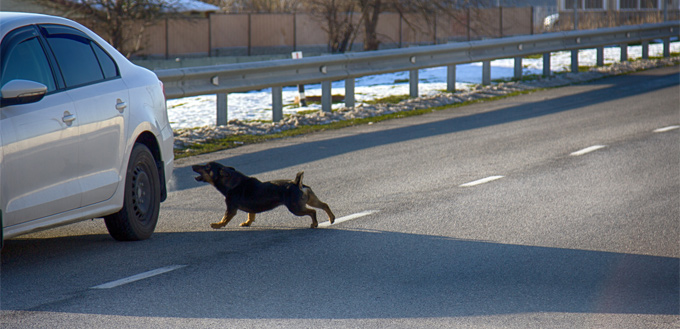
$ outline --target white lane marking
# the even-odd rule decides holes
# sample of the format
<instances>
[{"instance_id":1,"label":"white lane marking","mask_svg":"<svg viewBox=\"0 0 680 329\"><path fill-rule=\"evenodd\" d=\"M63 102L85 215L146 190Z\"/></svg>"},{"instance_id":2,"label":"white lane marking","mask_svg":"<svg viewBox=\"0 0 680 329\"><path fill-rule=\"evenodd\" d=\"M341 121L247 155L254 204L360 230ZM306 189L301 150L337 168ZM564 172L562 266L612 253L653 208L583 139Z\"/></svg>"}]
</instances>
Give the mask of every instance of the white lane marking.
<instances>
[{"instance_id":1,"label":"white lane marking","mask_svg":"<svg viewBox=\"0 0 680 329\"><path fill-rule=\"evenodd\" d=\"M470 182L463 184L459 185L459 187L469 187L478 185L490 182L504 177L505 176L498 175L496 176L491 176L481 179Z\"/></svg>"},{"instance_id":2,"label":"white lane marking","mask_svg":"<svg viewBox=\"0 0 680 329\"><path fill-rule=\"evenodd\" d=\"M121 279L92 287L90 289L108 289L116 287L137 281L155 276L182 268L187 265L172 265L168 266L154 270L149 271Z\"/></svg>"},{"instance_id":3,"label":"white lane marking","mask_svg":"<svg viewBox=\"0 0 680 329\"><path fill-rule=\"evenodd\" d=\"M598 150L606 147L606 145L594 145L571 153L570 155L573 156L579 156Z\"/></svg>"},{"instance_id":4,"label":"white lane marking","mask_svg":"<svg viewBox=\"0 0 680 329\"><path fill-rule=\"evenodd\" d=\"M334 224L338 224L342 222L348 221L362 217L373 214L379 212L379 210L368 210L366 211L365 211L349 215L338 218L335 219ZM331 226L330 222L326 221L326 222L321 223L317 226L319 227L327 227Z\"/></svg>"},{"instance_id":5,"label":"white lane marking","mask_svg":"<svg viewBox=\"0 0 680 329\"><path fill-rule=\"evenodd\" d=\"M656 133L660 133L669 131L673 130L678 129L680 128L680 125L672 125L674 126L670 126L656 129L652 132Z\"/></svg>"}]
</instances>

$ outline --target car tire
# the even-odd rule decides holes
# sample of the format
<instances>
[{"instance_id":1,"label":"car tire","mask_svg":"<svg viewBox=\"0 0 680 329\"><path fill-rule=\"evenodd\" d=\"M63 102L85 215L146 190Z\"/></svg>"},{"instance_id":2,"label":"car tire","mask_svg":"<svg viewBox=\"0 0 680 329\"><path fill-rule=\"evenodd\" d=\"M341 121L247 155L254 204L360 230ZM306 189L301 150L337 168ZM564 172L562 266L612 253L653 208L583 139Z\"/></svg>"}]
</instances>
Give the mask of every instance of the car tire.
<instances>
[{"instance_id":1,"label":"car tire","mask_svg":"<svg viewBox=\"0 0 680 329\"><path fill-rule=\"evenodd\" d=\"M158 170L155 160L151 152L144 144L136 143L132 150L126 174L123 208L117 213L104 217L106 227L113 238L120 241L134 241L147 239L151 236L155 228L159 214L161 193Z\"/></svg>"}]
</instances>

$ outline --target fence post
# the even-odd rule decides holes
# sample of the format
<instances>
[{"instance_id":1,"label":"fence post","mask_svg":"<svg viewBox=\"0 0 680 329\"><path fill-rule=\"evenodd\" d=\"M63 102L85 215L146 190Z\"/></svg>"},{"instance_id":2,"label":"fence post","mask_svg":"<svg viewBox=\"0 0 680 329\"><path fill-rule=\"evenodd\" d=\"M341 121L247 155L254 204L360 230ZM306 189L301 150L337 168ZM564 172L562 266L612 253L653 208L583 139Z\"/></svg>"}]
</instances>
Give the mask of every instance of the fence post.
<instances>
[{"instance_id":1,"label":"fence post","mask_svg":"<svg viewBox=\"0 0 680 329\"><path fill-rule=\"evenodd\" d=\"M650 41L646 40L642 42L642 58L645 59L649 59L649 42Z\"/></svg>"},{"instance_id":2,"label":"fence post","mask_svg":"<svg viewBox=\"0 0 680 329\"><path fill-rule=\"evenodd\" d=\"M344 99L345 103L345 107L350 108L354 107L355 105L355 78L347 78L345 81L345 95Z\"/></svg>"},{"instance_id":3,"label":"fence post","mask_svg":"<svg viewBox=\"0 0 680 329\"><path fill-rule=\"evenodd\" d=\"M491 83L491 70L490 61L483 61L482 64L483 64L482 69L482 84L485 85L490 85Z\"/></svg>"},{"instance_id":4,"label":"fence post","mask_svg":"<svg viewBox=\"0 0 680 329\"><path fill-rule=\"evenodd\" d=\"M228 125L228 98L226 93L221 93L216 95L217 96L216 103L216 125L219 126Z\"/></svg>"},{"instance_id":5,"label":"fence post","mask_svg":"<svg viewBox=\"0 0 680 329\"><path fill-rule=\"evenodd\" d=\"M272 89L272 122L278 122L283 119L283 115L282 110L283 106L282 95L282 86L273 86Z\"/></svg>"},{"instance_id":6,"label":"fence post","mask_svg":"<svg viewBox=\"0 0 680 329\"><path fill-rule=\"evenodd\" d=\"M522 78L522 68L523 70L522 63L523 59L520 55L520 57L515 57L514 60L514 78L517 80L521 80Z\"/></svg>"},{"instance_id":7,"label":"fence post","mask_svg":"<svg viewBox=\"0 0 680 329\"><path fill-rule=\"evenodd\" d=\"M322 111L325 112L331 112L332 110L332 81L328 80L329 81L323 81L321 82L322 92L321 100L322 104Z\"/></svg>"},{"instance_id":8,"label":"fence post","mask_svg":"<svg viewBox=\"0 0 680 329\"><path fill-rule=\"evenodd\" d=\"M571 51L571 72L574 73L578 73L579 67L578 62L578 58L579 50L577 49Z\"/></svg>"},{"instance_id":9,"label":"fence post","mask_svg":"<svg viewBox=\"0 0 680 329\"><path fill-rule=\"evenodd\" d=\"M252 44L251 39L252 41L252 29L251 16L250 12L247 16L247 25L248 23L247 32L247 56L250 56L251 54L251 50Z\"/></svg>"},{"instance_id":10,"label":"fence post","mask_svg":"<svg viewBox=\"0 0 680 329\"><path fill-rule=\"evenodd\" d=\"M670 37L667 37L663 38L663 57L666 58L670 57Z\"/></svg>"},{"instance_id":11,"label":"fence post","mask_svg":"<svg viewBox=\"0 0 680 329\"><path fill-rule=\"evenodd\" d=\"M419 74L418 69L414 69L409 71L409 84L410 98L417 98L418 96L418 84Z\"/></svg>"},{"instance_id":12,"label":"fence post","mask_svg":"<svg viewBox=\"0 0 680 329\"><path fill-rule=\"evenodd\" d=\"M450 65L448 66L447 67L447 91L452 93L455 92L456 74L456 65Z\"/></svg>"},{"instance_id":13,"label":"fence post","mask_svg":"<svg viewBox=\"0 0 680 329\"><path fill-rule=\"evenodd\" d=\"M543 76L548 77L551 75L551 53L548 52L543 54Z\"/></svg>"}]
</instances>

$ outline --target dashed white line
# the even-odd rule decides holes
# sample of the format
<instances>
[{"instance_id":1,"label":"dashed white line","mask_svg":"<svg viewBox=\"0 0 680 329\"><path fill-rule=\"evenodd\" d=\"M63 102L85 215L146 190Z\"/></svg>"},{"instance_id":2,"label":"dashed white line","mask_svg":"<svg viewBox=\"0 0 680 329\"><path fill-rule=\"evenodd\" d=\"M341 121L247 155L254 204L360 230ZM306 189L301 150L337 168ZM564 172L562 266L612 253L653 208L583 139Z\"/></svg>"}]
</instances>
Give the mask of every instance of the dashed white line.
<instances>
[{"instance_id":1,"label":"dashed white line","mask_svg":"<svg viewBox=\"0 0 680 329\"><path fill-rule=\"evenodd\" d=\"M606 145L594 145L571 153L570 155L573 156L580 156L606 147Z\"/></svg>"},{"instance_id":2,"label":"dashed white line","mask_svg":"<svg viewBox=\"0 0 680 329\"><path fill-rule=\"evenodd\" d=\"M90 289L108 289L120 286L137 281L155 276L182 268L187 265L172 265L161 268L149 271L121 279L92 287Z\"/></svg>"},{"instance_id":3,"label":"dashed white line","mask_svg":"<svg viewBox=\"0 0 680 329\"><path fill-rule=\"evenodd\" d=\"M481 179L477 180L467 183L459 185L459 187L469 187L478 185L490 182L504 177L505 176L497 175L495 176L491 176Z\"/></svg>"},{"instance_id":4,"label":"dashed white line","mask_svg":"<svg viewBox=\"0 0 680 329\"><path fill-rule=\"evenodd\" d=\"M338 218L335 219L334 224L339 224L339 223L348 221L362 217L373 214L378 212L380 210L368 210L366 211L365 211L349 215ZM318 227L322 228L331 226L330 222L327 221L319 224Z\"/></svg>"},{"instance_id":5,"label":"dashed white line","mask_svg":"<svg viewBox=\"0 0 680 329\"><path fill-rule=\"evenodd\" d=\"M667 132L672 130L679 129L680 127L680 125L671 125L673 126L669 126L661 128L656 129L652 132L657 133Z\"/></svg>"}]
</instances>

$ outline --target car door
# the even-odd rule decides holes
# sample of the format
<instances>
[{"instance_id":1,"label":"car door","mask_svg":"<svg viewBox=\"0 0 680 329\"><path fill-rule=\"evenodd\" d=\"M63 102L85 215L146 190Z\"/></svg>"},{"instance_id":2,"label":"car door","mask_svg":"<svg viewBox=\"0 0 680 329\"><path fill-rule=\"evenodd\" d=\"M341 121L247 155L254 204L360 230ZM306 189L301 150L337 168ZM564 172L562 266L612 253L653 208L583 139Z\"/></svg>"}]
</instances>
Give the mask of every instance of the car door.
<instances>
[{"instance_id":1,"label":"car door","mask_svg":"<svg viewBox=\"0 0 680 329\"><path fill-rule=\"evenodd\" d=\"M83 193L82 200L83 206L103 201L111 198L125 173L121 173L125 148L125 126L129 111L129 95L127 87L121 78L115 61L95 42L79 31L69 27L54 25L42 25L41 29L58 63L69 94L73 100L78 115L80 134L78 153L80 177L80 185Z\"/></svg>"},{"instance_id":2,"label":"car door","mask_svg":"<svg viewBox=\"0 0 680 329\"><path fill-rule=\"evenodd\" d=\"M81 202L81 188L78 182L78 151L79 127L76 112L71 97L60 89L61 82L57 77L56 72L37 29L31 25L11 31L0 43L0 88L10 81L18 79L34 81L47 86L47 93L39 102L6 106L0 108L0 133L2 137L2 179L0 205L3 211L3 226L9 226L67 211L79 207Z\"/></svg>"}]
</instances>

